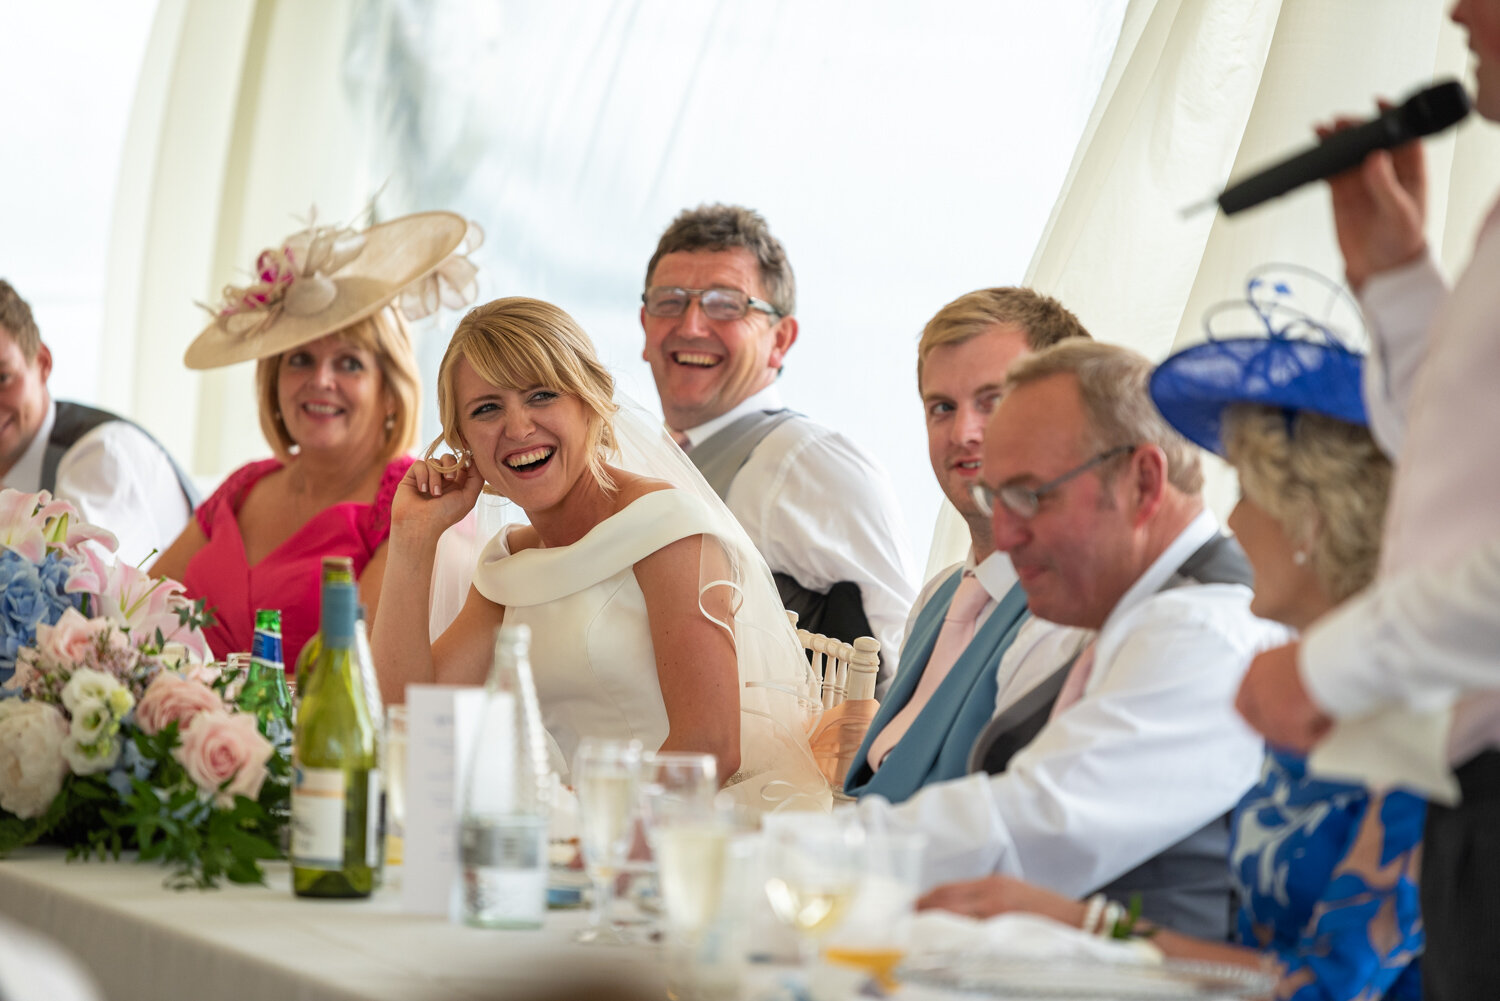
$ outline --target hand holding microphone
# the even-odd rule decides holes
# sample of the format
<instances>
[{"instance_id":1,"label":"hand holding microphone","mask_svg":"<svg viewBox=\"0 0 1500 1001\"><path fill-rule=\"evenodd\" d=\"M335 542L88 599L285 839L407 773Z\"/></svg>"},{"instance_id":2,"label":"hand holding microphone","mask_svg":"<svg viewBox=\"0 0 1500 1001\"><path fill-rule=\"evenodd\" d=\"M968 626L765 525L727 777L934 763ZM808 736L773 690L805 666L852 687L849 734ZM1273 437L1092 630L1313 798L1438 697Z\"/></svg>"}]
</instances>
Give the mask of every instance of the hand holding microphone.
<instances>
[{"instance_id":1,"label":"hand holding microphone","mask_svg":"<svg viewBox=\"0 0 1500 1001\"><path fill-rule=\"evenodd\" d=\"M1469 97L1458 82L1449 79L1418 92L1397 106L1382 103L1379 115L1367 122L1344 117L1317 129L1320 143L1234 184L1205 205L1218 204L1226 214L1234 214L1317 180L1329 179L1338 238L1350 285L1357 291L1370 275L1410 262L1426 250L1424 233L1426 185L1423 151L1415 139L1442 131L1463 119L1470 109Z\"/></svg>"},{"instance_id":2,"label":"hand holding microphone","mask_svg":"<svg viewBox=\"0 0 1500 1001\"><path fill-rule=\"evenodd\" d=\"M1406 264L1422 255L1426 251L1425 228L1426 189L1425 152L1419 142L1411 142L1368 155L1358 168L1331 176L1328 181L1337 239L1345 264L1346 277L1351 288L1358 293L1371 275ZM1337 134L1350 126L1350 119L1338 119L1330 126L1318 127L1320 137Z\"/></svg>"},{"instance_id":3,"label":"hand holding microphone","mask_svg":"<svg viewBox=\"0 0 1500 1001\"><path fill-rule=\"evenodd\" d=\"M1225 214L1233 214L1305 185L1356 168L1372 152L1401 146L1417 138L1439 132L1461 121L1471 108L1468 97L1459 82L1448 80L1429 87L1411 96L1399 106L1383 108L1377 117L1367 122L1326 132L1319 144L1230 186L1216 200Z\"/></svg>"}]
</instances>

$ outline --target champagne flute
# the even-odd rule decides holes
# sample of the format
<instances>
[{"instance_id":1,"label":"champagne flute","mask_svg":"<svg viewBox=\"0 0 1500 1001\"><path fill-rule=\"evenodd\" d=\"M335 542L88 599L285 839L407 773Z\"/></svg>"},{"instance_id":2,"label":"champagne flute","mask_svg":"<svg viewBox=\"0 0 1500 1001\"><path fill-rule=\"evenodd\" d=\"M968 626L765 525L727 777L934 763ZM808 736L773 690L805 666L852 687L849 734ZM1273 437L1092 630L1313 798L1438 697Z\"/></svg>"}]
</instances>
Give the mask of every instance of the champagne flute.
<instances>
[{"instance_id":1,"label":"champagne flute","mask_svg":"<svg viewBox=\"0 0 1500 1001\"><path fill-rule=\"evenodd\" d=\"M718 787L716 757L701 752L656 752L645 757L641 789L642 827L652 858L644 868L655 872L669 921L679 935L697 931L716 910L721 881L723 850L728 838L728 822L714 807Z\"/></svg>"},{"instance_id":2,"label":"champagne flute","mask_svg":"<svg viewBox=\"0 0 1500 1001\"><path fill-rule=\"evenodd\" d=\"M798 813L769 816L766 834L766 893L776 917L796 932L803 966L810 967L817 960L819 941L841 923L858 890L864 859L864 832L859 826L839 818Z\"/></svg>"},{"instance_id":3,"label":"champagne flute","mask_svg":"<svg viewBox=\"0 0 1500 1001\"><path fill-rule=\"evenodd\" d=\"M638 742L586 738L580 744L572 769L572 776L579 803L581 836L580 841L585 870L593 887L593 900L589 927L575 935L575 941L587 944L630 944L633 940L615 928L611 914L615 879L628 857L638 808L638 785L641 771L642 749Z\"/></svg>"}]
</instances>

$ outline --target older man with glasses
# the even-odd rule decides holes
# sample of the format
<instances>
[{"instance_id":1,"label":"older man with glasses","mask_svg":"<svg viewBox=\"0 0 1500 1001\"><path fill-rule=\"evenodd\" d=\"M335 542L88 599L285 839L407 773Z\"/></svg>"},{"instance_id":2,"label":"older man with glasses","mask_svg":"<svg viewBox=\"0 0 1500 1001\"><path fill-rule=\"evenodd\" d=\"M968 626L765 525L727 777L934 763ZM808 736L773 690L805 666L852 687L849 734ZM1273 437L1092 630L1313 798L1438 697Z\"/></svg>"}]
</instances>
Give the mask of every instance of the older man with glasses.
<instances>
[{"instance_id":1,"label":"older man with glasses","mask_svg":"<svg viewBox=\"0 0 1500 1001\"><path fill-rule=\"evenodd\" d=\"M848 438L784 406L775 382L798 333L793 272L783 249L759 214L737 206L711 205L682 212L663 234L647 269L640 317L645 334L644 359L650 364L669 429L737 518L773 570L782 599L806 628L848 641L873 634L882 645L882 683L887 682L915 590L905 530L889 479L875 461Z\"/></svg>"},{"instance_id":2,"label":"older man with glasses","mask_svg":"<svg viewBox=\"0 0 1500 1001\"><path fill-rule=\"evenodd\" d=\"M1145 916L1165 927L1209 938L1227 936L1231 907L1227 867L1228 812L1259 773L1262 745L1231 709L1235 690L1252 654L1282 637L1281 629L1250 615L1249 566L1201 500L1202 478L1196 449L1164 423L1147 394L1151 363L1125 348L1072 339L1013 363L984 437L983 462L973 501L989 513L994 545L1008 556L1036 618L1089 631L1067 656L1017 637L1000 665L999 711L974 742L968 776L928 786L899 807L869 796L856 807L869 824L925 831L930 841L924 880L931 884L1003 873L1077 898L1098 892L1121 901L1140 895Z\"/></svg>"}]
</instances>

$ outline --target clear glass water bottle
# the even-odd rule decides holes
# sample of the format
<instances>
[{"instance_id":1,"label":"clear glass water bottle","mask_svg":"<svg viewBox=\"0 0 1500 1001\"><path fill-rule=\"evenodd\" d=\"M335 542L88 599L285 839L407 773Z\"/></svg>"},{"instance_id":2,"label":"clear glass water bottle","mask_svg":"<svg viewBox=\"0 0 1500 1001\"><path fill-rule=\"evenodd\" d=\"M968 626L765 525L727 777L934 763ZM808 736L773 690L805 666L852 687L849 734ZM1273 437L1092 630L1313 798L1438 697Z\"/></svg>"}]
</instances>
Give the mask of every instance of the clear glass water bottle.
<instances>
[{"instance_id":1,"label":"clear glass water bottle","mask_svg":"<svg viewBox=\"0 0 1500 1001\"><path fill-rule=\"evenodd\" d=\"M548 869L547 838L552 791L554 787L529 658L530 630L525 624L497 629L492 667L486 686L484 709L471 753L460 828L460 858L463 876L463 920L470 925L493 928L541 928L546 908Z\"/></svg>"}]
</instances>

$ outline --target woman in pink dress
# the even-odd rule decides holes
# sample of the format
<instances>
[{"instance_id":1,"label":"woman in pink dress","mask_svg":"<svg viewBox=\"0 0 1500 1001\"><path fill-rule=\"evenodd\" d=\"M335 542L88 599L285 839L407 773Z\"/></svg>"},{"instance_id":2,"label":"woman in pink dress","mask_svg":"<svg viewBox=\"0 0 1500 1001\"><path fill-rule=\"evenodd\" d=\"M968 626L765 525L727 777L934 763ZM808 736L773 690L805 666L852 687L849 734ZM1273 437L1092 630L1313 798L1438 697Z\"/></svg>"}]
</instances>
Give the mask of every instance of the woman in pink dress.
<instances>
[{"instance_id":1,"label":"woman in pink dress","mask_svg":"<svg viewBox=\"0 0 1500 1001\"><path fill-rule=\"evenodd\" d=\"M377 614L394 491L411 463L419 415L419 375L403 313L413 320L438 305L472 300L474 270L461 255L478 246L478 230L450 213L421 213L358 231L325 226L300 232L256 260L256 286L226 289L223 308L185 353L187 367L203 370L255 358L259 421L275 457L247 464L230 474L151 569L184 582L190 596L204 599L217 621L205 632L216 657L250 649L257 608L281 609L285 663L290 667L318 625L320 566L323 556L350 557L369 619Z\"/></svg>"}]
</instances>

